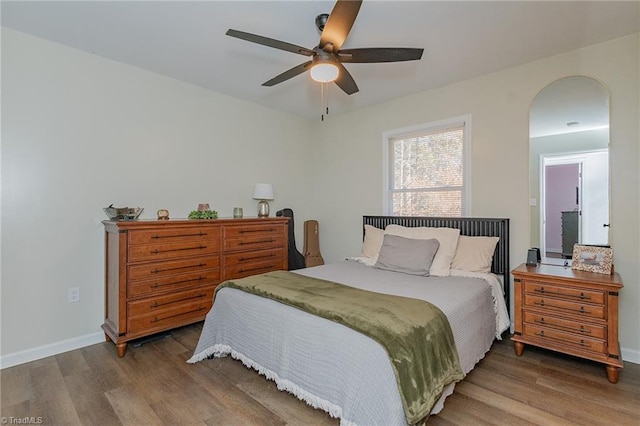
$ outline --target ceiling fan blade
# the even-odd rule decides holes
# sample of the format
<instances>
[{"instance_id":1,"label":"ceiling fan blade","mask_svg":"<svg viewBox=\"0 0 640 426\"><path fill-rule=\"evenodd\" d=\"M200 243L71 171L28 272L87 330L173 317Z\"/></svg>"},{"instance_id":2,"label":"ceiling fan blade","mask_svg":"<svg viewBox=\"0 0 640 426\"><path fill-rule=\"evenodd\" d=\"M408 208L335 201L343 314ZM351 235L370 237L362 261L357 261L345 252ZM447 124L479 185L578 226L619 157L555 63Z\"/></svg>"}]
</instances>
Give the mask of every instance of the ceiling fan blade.
<instances>
[{"instance_id":1,"label":"ceiling fan blade","mask_svg":"<svg viewBox=\"0 0 640 426\"><path fill-rule=\"evenodd\" d=\"M329 42L333 46L330 51L336 52L344 43L354 23L363 0L338 0L330 14L322 32L319 45L323 50Z\"/></svg>"},{"instance_id":2,"label":"ceiling fan blade","mask_svg":"<svg viewBox=\"0 0 640 426\"><path fill-rule=\"evenodd\" d=\"M262 84L262 86L273 86L296 76L306 71L311 68L312 61L308 61L304 63L290 69L284 72Z\"/></svg>"},{"instance_id":3,"label":"ceiling fan blade","mask_svg":"<svg viewBox=\"0 0 640 426\"><path fill-rule=\"evenodd\" d=\"M249 33L231 29L226 32L226 35L270 47L307 56L313 56L316 52L310 49L270 38Z\"/></svg>"},{"instance_id":4,"label":"ceiling fan blade","mask_svg":"<svg viewBox=\"0 0 640 426\"><path fill-rule=\"evenodd\" d=\"M390 62L409 61L421 59L424 49L420 48L364 48L360 49L347 49L338 51L338 57L341 62L348 63L369 63Z\"/></svg>"},{"instance_id":5,"label":"ceiling fan blade","mask_svg":"<svg viewBox=\"0 0 640 426\"><path fill-rule=\"evenodd\" d=\"M337 62L335 64L339 69L339 73L338 78L334 81L346 94L350 95L359 91L358 87L350 73L347 70L341 63Z\"/></svg>"}]
</instances>

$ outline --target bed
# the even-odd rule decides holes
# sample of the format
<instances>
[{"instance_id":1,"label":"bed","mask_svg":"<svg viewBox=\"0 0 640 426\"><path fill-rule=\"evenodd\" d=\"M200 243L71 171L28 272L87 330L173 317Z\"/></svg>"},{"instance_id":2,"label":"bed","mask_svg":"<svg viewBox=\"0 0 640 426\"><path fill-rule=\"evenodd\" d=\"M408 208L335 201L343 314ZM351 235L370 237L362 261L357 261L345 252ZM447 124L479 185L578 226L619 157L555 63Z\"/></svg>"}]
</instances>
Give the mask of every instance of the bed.
<instances>
[{"instance_id":1,"label":"bed","mask_svg":"<svg viewBox=\"0 0 640 426\"><path fill-rule=\"evenodd\" d=\"M435 305L445 316L454 341L461 375L434 386L436 397L428 406L428 410L417 417L408 415L406 398L388 344L357 331L351 326L310 313L290 304L229 286L217 290L214 305L206 318L198 344L189 363L199 362L211 357L231 356L277 384L278 389L287 391L312 406L340 419L341 425L401 425L412 424L440 411L446 397L452 393L456 382L473 369L509 325L508 305L509 241L509 219L363 216L363 253L344 261L283 273L301 280L319 280L349 291L364 291ZM424 276L422 251L431 258L427 268L429 276ZM256 276L252 281L268 280L274 277Z\"/></svg>"}]
</instances>

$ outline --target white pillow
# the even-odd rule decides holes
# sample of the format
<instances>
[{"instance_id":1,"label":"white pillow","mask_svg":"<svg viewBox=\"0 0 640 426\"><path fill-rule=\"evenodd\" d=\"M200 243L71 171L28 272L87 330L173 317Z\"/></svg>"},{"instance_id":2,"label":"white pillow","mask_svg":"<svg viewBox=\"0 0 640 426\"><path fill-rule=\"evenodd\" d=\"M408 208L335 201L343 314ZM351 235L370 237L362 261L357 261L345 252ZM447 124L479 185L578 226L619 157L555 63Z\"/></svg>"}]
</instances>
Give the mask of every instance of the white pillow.
<instances>
[{"instance_id":1,"label":"white pillow","mask_svg":"<svg viewBox=\"0 0 640 426\"><path fill-rule=\"evenodd\" d=\"M451 268L461 270L487 273L491 271L491 266L496 245L500 241L498 237L477 236L473 237L469 236L460 236L455 254L451 264Z\"/></svg>"},{"instance_id":2,"label":"white pillow","mask_svg":"<svg viewBox=\"0 0 640 426\"><path fill-rule=\"evenodd\" d=\"M381 247L383 243L384 235L384 230L374 227L370 225L364 225L365 233L361 256L377 260Z\"/></svg>"},{"instance_id":3,"label":"white pillow","mask_svg":"<svg viewBox=\"0 0 640 426\"><path fill-rule=\"evenodd\" d=\"M384 232L388 234L401 236L403 237L417 239L437 239L440 245L431 265L430 272L431 276L450 276L451 263L456 251L460 230L452 228L412 227L406 227L398 225L388 225Z\"/></svg>"}]
</instances>

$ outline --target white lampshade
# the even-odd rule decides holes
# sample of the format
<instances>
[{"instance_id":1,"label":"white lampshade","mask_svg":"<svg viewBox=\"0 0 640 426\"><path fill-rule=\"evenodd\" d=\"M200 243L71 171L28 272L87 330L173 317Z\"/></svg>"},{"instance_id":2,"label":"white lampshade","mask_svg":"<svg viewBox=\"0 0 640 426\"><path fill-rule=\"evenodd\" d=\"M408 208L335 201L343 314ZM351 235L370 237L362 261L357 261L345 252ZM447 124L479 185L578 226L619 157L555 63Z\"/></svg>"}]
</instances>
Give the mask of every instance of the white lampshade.
<instances>
[{"instance_id":1,"label":"white lampshade","mask_svg":"<svg viewBox=\"0 0 640 426\"><path fill-rule=\"evenodd\" d=\"M259 183L255 185L253 196L253 199L262 200L274 200L274 192L272 184Z\"/></svg>"},{"instance_id":2,"label":"white lampshade","mask_svg":"<svg viewBox=\"0 0 640 426\"><path fill-rule=\"evenodd\" d=\"M339 72L338 67L330 63L323 62L315 64L311 69L310 72L312 79L318 82L325 83L331 82L337 79Z\"/></svg>"}]
</instances>

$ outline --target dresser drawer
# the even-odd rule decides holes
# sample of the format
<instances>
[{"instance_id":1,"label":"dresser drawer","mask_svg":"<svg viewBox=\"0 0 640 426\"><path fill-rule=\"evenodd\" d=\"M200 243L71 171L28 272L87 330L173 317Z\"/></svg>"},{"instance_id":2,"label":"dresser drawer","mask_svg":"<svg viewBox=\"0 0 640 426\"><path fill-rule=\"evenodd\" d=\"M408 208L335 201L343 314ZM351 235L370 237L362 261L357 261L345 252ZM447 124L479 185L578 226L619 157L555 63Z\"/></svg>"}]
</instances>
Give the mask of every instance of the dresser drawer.
<instances>
[{"instance_id":1,"label":"dresser drawer","mask_svg":"<svg viewBox=\"0 0 640 426\"><path fill-rule=\"evenodd\" d=\"M150 244L158 244L171 243L180 241L201 242L219 240L221 235L221 231L220 226L202 226L198 227L185 227L145 230L137 230L129 231L129 245Z\"/></svg>"},{"instance_id":2,"label":"dresser drawer","mask_svg":"<svg viewBox=\"0 0 640 426\"><path fill-rule=\"evenodd\" d=\"M283 225L267 224L262 225L241 226L227 226L223 227L223 236L224 251L236 251L257 250L283 246L285 241L285 229Z\"/></svg>"},{"instance_id":3,"label":"dresser drawer","mask_svg":"<svg viewBox=\"0 0 640 426\"><path fill-rule=\"evenodd\" d=\"M529 294L525 294L524 301L525 306L560 313L582 317L588 318L605 319L605 309L604 305L594 305L569 301L565 300L548 297L537 296Z\"/></svg>"},{"instance_id":4,"label":"dresser drawer","mask_svg":"<svg viewBox=\"0 0 640 426\"><path fill-rule=\"evenodd\" d=\"M525 323L523 333L524 337L532 337L539 341L551 344L560 345L583 351L587 351L599 354L606 354L607 346L605 340L600 340L565 332L547 327L538 326Z\"/></svg>"},{"instance_id":5,"label":"dresser drawer","mask_svg":"<svg viewBox=\"0 0 640 426\"><path fill-rule=\"evenodd\" d=\"M219 255L193 258L184 260L174 261L167 261L160 263L147 263L128 266L128 278L130 281L137 280L145 280L185 273L203 271L218 268L220 263L220 259Z\"/></svg>"},{"instance_id":6,"label":"dresser drawer","mask_svg":"<svg viewBox=\"0 0 640 426\"><path fill-rule=\"evenodd\" d=\"M203 319L212 306L213 288L206 288L180 292L161 297L156 297L139 301L127 303L128 317L128 333L137 333L154 329L163 329L172 328L191 323Z\"/></svg>"},{"instance_id":7,"label":"dresser drawer","mask_svg":"<svg viewBox=\"0 0 640 426\"><path fill-rule=\"evenodd\" d=\"M164 276L149 280L141 280L131 281L128 285L127 294L129 298L137 298L167 292L179 291L186 288L204 285L216 285L220 283L220 268L211 269L174 275Z\"/></svg>"},{"instance_id":8,"label":"dresser drawer","mask_svg":"<svg viewBox=\"0 0 640 426\"><path fill-rule=\"evenodd\" d=\"M210 255L215 254L219 252L219 243L216 241L180 241L182 242L130 246L128 252L128 258L129 262L153 261L187 257Z\"/></svg>"},{"instance_id":9,"label":"dresser drawer","mask_svg":"<svg viewBox=\"0 0 640 426\"><path fill-rule=\"evenodd\" d=\"M557 286L535 282L525 282L525 292L541 296L548 296L560 298L566 300L599 304L604 304L605 298L605 292L601 291L577 288Z\"/></svg>"},{"instance_id":10,"label":"dresser drawer","mask_svg":"<svg viewBox=\"0 0 640 426\"><path fill-rule=\"evenodd\" d=\"M239 278L271 271L286 269L286 263L283 249L266 250L254 251L247 253L239 253L231 255L225 255L223 258L223 280L235 278Z\"/></svg>"},{"instance_id":11,"label":"dresser drawer","mask_svg":"<svg viewBox=\"0 0 640 426\"><path fill-rule=\"evenodd\" d=\"M538 314L533 312L525 311L524 314L524 322L543 327L557 329L565 332L574 333L578 335L601 339L607 339L606 326L602 325L595 325L583 322L574 321L547 315Z\"/></svg>"}]
</instances>

